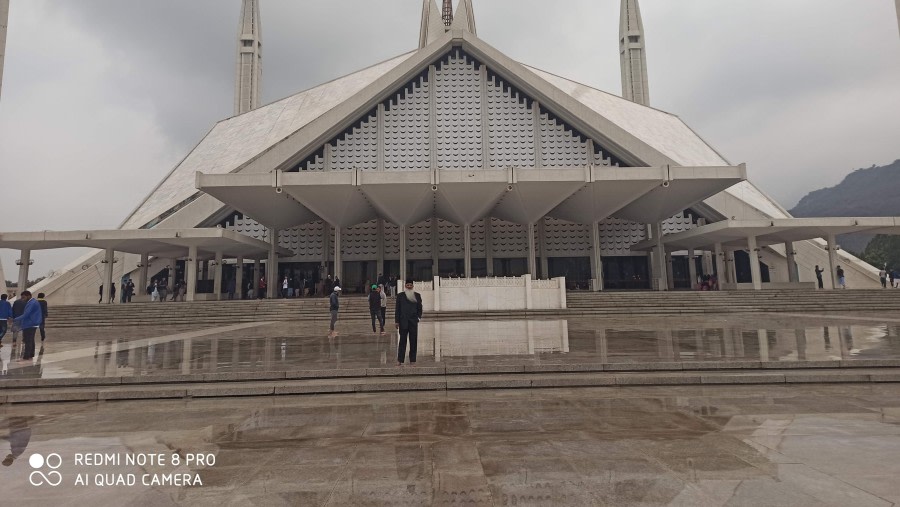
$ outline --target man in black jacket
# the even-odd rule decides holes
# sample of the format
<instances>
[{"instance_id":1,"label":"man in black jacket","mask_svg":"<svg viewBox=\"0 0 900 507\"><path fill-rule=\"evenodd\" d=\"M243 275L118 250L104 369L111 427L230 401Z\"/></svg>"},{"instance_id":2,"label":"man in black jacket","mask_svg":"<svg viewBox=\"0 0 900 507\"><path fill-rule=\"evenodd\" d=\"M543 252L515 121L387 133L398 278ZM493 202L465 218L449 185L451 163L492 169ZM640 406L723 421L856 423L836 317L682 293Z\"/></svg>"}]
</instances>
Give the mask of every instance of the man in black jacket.
<instances>
[{"instance_id":1,"label":"man in black jacket","mask_svg":"<svg viewBox=\"0 0 900 507\"><path fill-rule=\"evenodd\" d=\"M23 315L25 310L26 302L20 296L12 305L13 320ZM13 339L13 343L15 344L17 340L20 330L19 326L13 323L12 327Z\"/></svg>"},{"instance_id":2,"label":"man in black jacket","mask_svg":"<svg viewBox=\"0 0 900 507\"><path fill-rule=\"evenodd\" d=\"M42 320L39 329L40 334L41 338L41 342L44 342L46 337L45 326L46 320L48 316L48 305L44 293L39 293L37 300L40 306L42 314Z\"/></svg>"},{"instance_id":3,"label":"man in black jacket","mask_svg":"<svg viewBox=\"0 0 900 507\"><path fill-rule=\"evenodd\" d=\"M384 316L381 311L382 297L379 286L372 284L369 291L368 298L373 333L378 332L376 328L376 319L380 326L380 331L383 336L384 334Z\"/></svg>"},{"instance_id":4,"label":"man in black jacket","mask_svg":"<svg viewBox=\"0 0 900 507\"><path fill-rule=\"evenodd\" d=\"M400 335L398 350L398 366L403 366L406 354L407 338L409 342L409 357L411 366L416 364L418 323L422 316L423 310L421 295L414 291L414 284L412 279L407 279L405 285L405 290L397 296L395 307L395 323Z\"/></svg>"}]
</instances>

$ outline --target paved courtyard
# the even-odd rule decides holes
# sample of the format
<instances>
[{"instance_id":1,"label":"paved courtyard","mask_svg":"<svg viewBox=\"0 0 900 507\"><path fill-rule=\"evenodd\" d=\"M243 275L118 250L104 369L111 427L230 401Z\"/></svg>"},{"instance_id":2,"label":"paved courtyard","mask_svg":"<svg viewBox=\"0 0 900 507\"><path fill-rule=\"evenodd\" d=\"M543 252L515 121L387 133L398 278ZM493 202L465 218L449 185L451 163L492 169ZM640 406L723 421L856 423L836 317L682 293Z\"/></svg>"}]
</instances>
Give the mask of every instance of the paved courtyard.
<instances>
[{"instance_id":1,"label":"paved courtyard","mask_svg":"<svg viewBox=\"0 0 900 507\"><path fill-rule=\"evenodd\" d=\"M900 384L875 385L652 387L410 393L161 401L0 405L0 428L18 450L18 457L0 469L3 497L17 505L454 505L643 505L888 506L900 501ZM29 485L29 457L34 453L61 457L59 487ZM162 455L169 459L165 466L114 464L76 465L77 452L119 456L136 453ZM189 474L203 482L192 486L143 486L142 477L174 472ZM214 465L185 466L183 462L192 452L214 455ZM137 477L135 486L99 486L94 483L130 474ZM87 474L88 485L74 486L79 474ZM171 454L181 456L180 466L172 465Z\"/></svg>"}]
</instances>

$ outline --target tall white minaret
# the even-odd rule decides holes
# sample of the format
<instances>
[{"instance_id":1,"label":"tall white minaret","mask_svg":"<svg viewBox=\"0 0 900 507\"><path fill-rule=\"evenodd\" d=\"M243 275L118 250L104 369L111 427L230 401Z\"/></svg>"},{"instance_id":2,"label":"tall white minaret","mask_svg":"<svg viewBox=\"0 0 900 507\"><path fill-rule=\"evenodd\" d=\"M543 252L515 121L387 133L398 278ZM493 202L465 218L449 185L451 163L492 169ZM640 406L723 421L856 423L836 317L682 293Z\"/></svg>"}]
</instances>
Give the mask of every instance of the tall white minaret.
<instances>
[{"instance_id":1,"label":"tall white minaret","mask_svg":"<svg viewBox=\"0 0 900 507\"><path fill-rule=\"evenodd\" d=\"M622 96L631 101L644 105L649 105L649 90L647 72L647 59L644 32L638 0L622 0L621 4L620 39L620 52L622 79Z\"/></svg>"},{"instance_id":2,"label":"tall white minaret","mask_svg":"<svg viewBox=\"0 0 900 507\"><path fill-rule=\"evenodd\" d=\"M2 93L2 89L3 71L5 59L5 50L7 34L9 7L9 0L0 0L0 93ZM3 282L5 285L5 280Z\"/></svg>"},{"instance_id":3,"label":"tall white minaret","mask_svg":"<svg viewBox=\"0 0 900 507\"><path fill-rule=\"evenodd\" d=\"M258 107L262 73L262 41L259 0L243 0L238 33L238 49L236 69L235 96L235 115L243 114Z\"/></svg>"}]
</instances>

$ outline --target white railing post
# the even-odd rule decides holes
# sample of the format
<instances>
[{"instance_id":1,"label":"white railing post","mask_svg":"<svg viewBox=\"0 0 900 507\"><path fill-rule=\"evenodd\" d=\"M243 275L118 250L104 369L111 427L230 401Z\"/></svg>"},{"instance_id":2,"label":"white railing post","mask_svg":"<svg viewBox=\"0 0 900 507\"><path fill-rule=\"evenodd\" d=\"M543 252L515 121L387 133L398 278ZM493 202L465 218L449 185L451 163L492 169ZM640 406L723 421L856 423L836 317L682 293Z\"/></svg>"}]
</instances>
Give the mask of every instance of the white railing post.
<instances>
[{"instance_id":1,"label":"white railing post","mask_svg":"<svg viewBox=\"0 0 900 507\"><path fill-rule=\"evenodd\" d=\"M434 311L440 311L440 276L433 276L433 297Z\"/></svg>"},{"instance_id":2,"label":"white railing post","mask_svg":"<svg viewBox=\"0 0 900 507\"><path fill-rule=\"evenodd\" d=\"M529 310L533 308L532 279L532 275L528 274L523 275L525 290L526 306L526 310Z\"/></svg>"}]
</instances>

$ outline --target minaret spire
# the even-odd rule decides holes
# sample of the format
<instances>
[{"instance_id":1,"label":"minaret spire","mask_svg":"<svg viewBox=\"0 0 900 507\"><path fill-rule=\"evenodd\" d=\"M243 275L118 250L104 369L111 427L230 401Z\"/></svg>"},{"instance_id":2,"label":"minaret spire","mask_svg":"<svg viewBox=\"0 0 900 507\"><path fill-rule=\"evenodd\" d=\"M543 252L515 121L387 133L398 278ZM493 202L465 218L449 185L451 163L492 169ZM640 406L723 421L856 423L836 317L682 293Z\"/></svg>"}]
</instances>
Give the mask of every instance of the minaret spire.
<instances>
[{"instance_id":1,"label":"minaret spire","mask_svg":"<svg viewBox=\"0 0 900 507\"><path fill-rule=\"evenodd\" d=\"M259 0L243 0L238 33L238 41L235 88L235 115L246 113L258 107L262 73L262 41Z\"/></svg>"},{"instance_id":2,"label":"minaret spire","mask_svg":"<svg viewBox=\"0 0 900 507\"><path fill-rule=\"evenodd\" d=\"M0 0L0 90L2 90L3 69L5 58L5 51L7 32L9 5L9 0ZM0 282L0 288L5 289L5 279ZM0 267L0 273L2 273L2 267Z\"/></svg>"},{"instance_id":3,"label":"minaret spire","mask_svg":"<svg viewBox=\"0 0 900 507\"><path fill-rule=\"evenodd\" d=\"M620 53L622 77L622 96L631 101L644 105L649 105L649 90L647 73L646 48L643 27L638 0L621 0L620 41Z\"/></svg>"},{"instance_id":4,"label":"minaret spire","mask_svg":"<svg viewBox=\"0 0 900 507\"><path fill-rule=\"evenodd\" d=\"M451 28L466 30L473 34L477 34L476 31L474 13L472 2L472 0L460 0L452 21Z\"/></svg>"},{"instance_id":5,"label":"minaret spire","mask_svg":"<svg viewBox=\"0 0 900 507\"><path fill-rule=\"evenodd\" d=\"M435 0L423 0L422 18L420 32L419 48L423 48L438 38L445 33L446 28L443 22L440 10Z\"/></svg>"},{"instance_id":6,"label":"minaret spire","mask_svg":"<svg viewBox=\"0 0 900 507\"><path fill-rule=\"evenodd\" d=\"M452 23L453 19L453 13L452 0L443 0L442 19L444 23L445 27L450 27Z\"/></svg>"}]
</instances>

